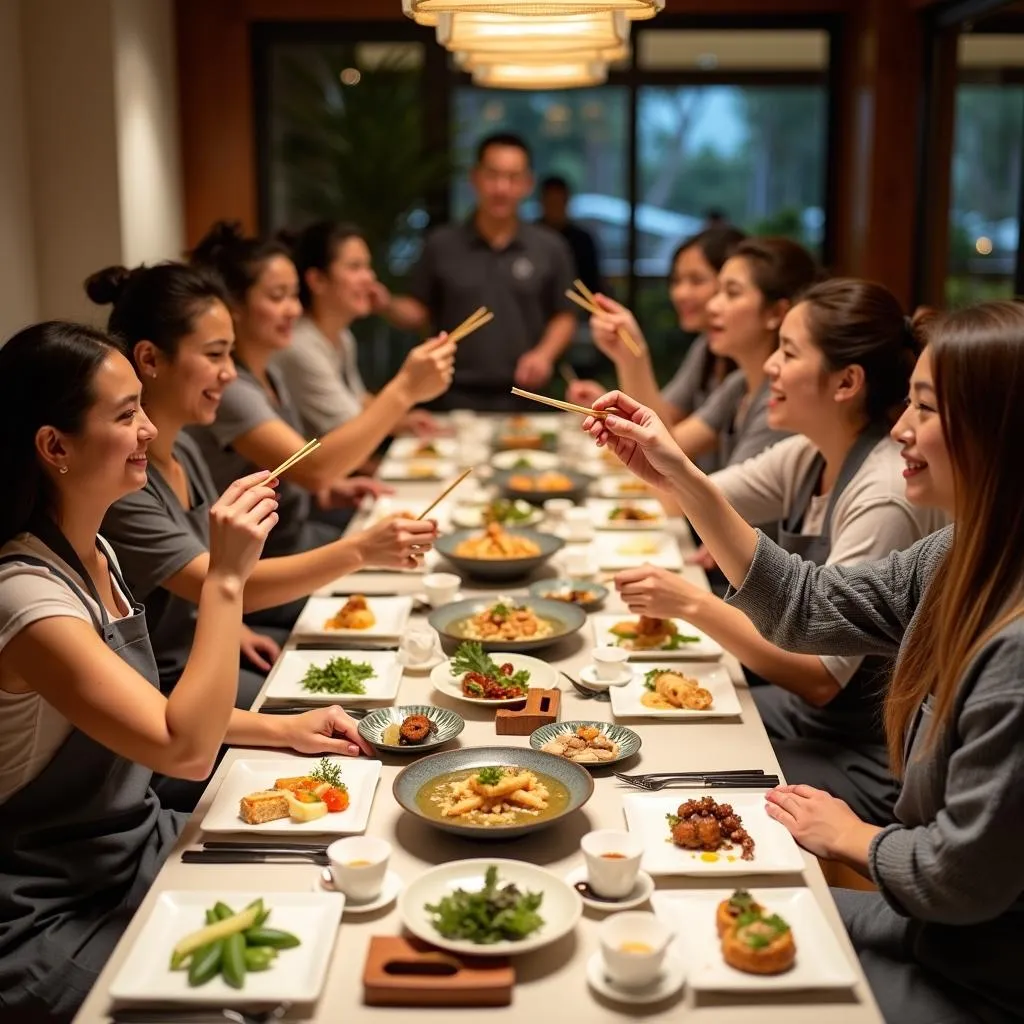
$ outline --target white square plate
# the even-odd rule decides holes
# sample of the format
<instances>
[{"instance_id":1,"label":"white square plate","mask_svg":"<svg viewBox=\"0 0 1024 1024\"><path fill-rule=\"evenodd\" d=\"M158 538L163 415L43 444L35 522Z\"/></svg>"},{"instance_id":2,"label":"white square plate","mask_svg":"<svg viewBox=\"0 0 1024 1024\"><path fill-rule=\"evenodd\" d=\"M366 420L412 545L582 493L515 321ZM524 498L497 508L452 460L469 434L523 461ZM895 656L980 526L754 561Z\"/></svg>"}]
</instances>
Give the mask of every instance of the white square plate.
<instances>
[{"instance_id":1,"label":"white square plate","mask_svg":"<svg viewBox=\"0 0 1024 1024\"><path fill-rule=\"evenodd\" d=\"M346 642L359 638L378 638L397 639L404 633L412 610L412 600L411 596L387 597L376 597L367 594L368 606L378 620L372 627L363 630L341 629L330 629L325 626L326 622L339 612L348 599L347 597L312 597L308 599L293 629L293 636L315 637L320 639L343 638Z\"/></svg>"},{"instance_id":2,"label":"white square plate","mask_svg":"<svg viewBox=\"0 0 1024 1024\"><path fill-rule=\"evenodd\" d=\"M399 683L403 670L395 651L365 651L293 650L284 653L271 676L265 696L269 699L308 702L312 704L335 704L346 705L372 701L393 701L397 695ZM302 686L302 680L310 667L322 667L331 660L340 657L346 658L357 664L362 663L369 664L375 673L363 682L365 694L339 694L310 692Z\"/></svg>"},{"instance_id":3,"label":"white square plate","mask_svg":"<svg viewBox=\"0 0 1024 1024\"><path fill-rule=\"evenodd\" d=\"M388 459L428 462L438 458L451 460L456 456L458 449L457 441L450 438L436 438L425 440L413 437L401 437L394 440L388 450L387 455ZM421 449L425 446L431 446L438 454L421 454Z\"/></svg>"},{"instance_id":4,"label":"white square plate","mask_svg":"<svg viewBox=\"0 0 1024 1024\"><path fill-rule=\"evenodd\" d=\"M138 1002L166 1002L220 1006L289 1002L310 1002L320 997L345 903L344 895L324 892L242 893L223 888L209 891L165 891L160 894L110 988L111 999ZM247 972L244 988L237 990L228 986L220 974L204 986L190 988L186 970L172 971L169 966L171 953L178 940L205 925L205 911L221 899L239 911L258 897L272 910L266 926L290 931L300 939L300 946L281 951L269 971Z\"/></svg>"},{"instance_id":5,"label":"white square plate","mask_svg":"<svg viewBox=\"0 0 1024 1024\"><path fill-rule=\"evenodd\" d=\"M397 513L408 514L409 518L416 519L429 505L429 500L422 499L414 501L406 500L397 497L383 496L376 500L366 519L366 527L371 526ZM443 532L450 528L451 508L448 502L444 501L430 512L429 518L437 521L439 530Z\"/></svg>"},{"instance_id":6,"label":"white square plate","mask_svg":"<svg viewBox=\"0 0 1024 1024\"><path fill-rule=\"evenodd\" d=\"M803 857L798 846L784 826L772 820L766 813L764 791L748 792L742 790L681 788L660 793L628 793L622 799L628 830L641 836L645 846L641 867L651 875L687 875L700 876L802 873L804 866ZM674 814L683 801L700 799L708 795L718 802L731 804L755 843L753 861L741 860L739 848L718 853L715 860L702 859L708 855L678 847L672 843L666 815Z\"/></svg>"},{"instance_id":7,"label":"white square plate","mask_svg":"<svg viewBox=\"0 0 1024 1024\"><path fill-rule=\"evenodd\" d=\"M720 665L696 664L682 664L678 662L647 663L629 662L634 674L630 682L625 685L611 687L609 691L614 717L644 717L673 720L700 719L741 715L741 709L735 689L727 670ZM645 706L640 700L647 691L645 687L645 674L655 668L679 672L696 680L703 687L711 692L713 699L711 708L700 711L677 708L670 710L661 710Z\"/></svg>"},{"instance_id":8,"label":"white square plate","mask_svg":"<svg viewBox=\"0 0 1024 1024\"><path fill-rule=\"evenodd\" d=\"M592 514L595 528L600 530L633 531L665 530L667 519L664 510L656 500L642 498L621 500L601 498L589 498L586 503ZM632 506L658 517L654 520L638 522L634 521L617 521L610 518L613 511L624 506Z\"/></svg>"},{"instance_id":9,"label":"white square plate","mask_svg":"<svg viewBox=\"0 0 1024 1024\"><path fill-rule=\"evenodd\" d=\"M609 499L622 500L650 499L653 492L651 488L641 482L633 474L627 475L611 474L613 475L603 475L595 482L594 493L603 498Z\"/></svg>"},{"instance_id":10,"label":"white square plate","mask_svg":"<svg viewBox=\"0 0 1024 1024\"><path fill-rule=\"evenodd\" d=\"M344 812L332 813L310 822L295 822L290 819L282 819L255 825L247 825L239 815L240 800L248 794L273 788L277 779L300 776L316 767L317 758L294 756L284 756L277 758L236 760L231 764L201 824L202 830L209 833L238 832L271 835L344 835L361 833L365 830L382 766L381 761L362 758L331 758L341 768L341 778L348 790L351 804Z\"/></svg>"},{"instance_id":11,"label":"white square plate","mask_svg":"<svg viewBox=\"0 0 1024 1024\"><path fill-rule=\"evenodd\" d=\"M777 975L755 975L733 968L724 961L716 928L715 913L719 903L731 897L733 890L672 891L655 893L651 901L657 916L676 929L678 945L684 957L690 986L697 990L770 993L799 990L850 988L856 983L856 974L811 891L805 888L797 889L755 889L751 895L771 913L777 913L790 925L796 947L796 960L790 971Z\"/></svg>"},{"instance_id":12,"label":"white square plate","mask_svg":"<svg viewBox=\"0 0 1024 1024\"><path fill-rule=\"evenodd\" d=\"M377 475L380 479L388 481L430 481L447 480L457 475L457 468L453 461L441 459L416 459L404 460L387 457L382 462Z\"/></svg>"},{"instance_id":13,"label":"white square plate","mask_svg":"<svg viewBox=\"0 0 1024 1024\"><path fill-rule=\"evenodd\" d=\"M719 644L700 630L681 619L672 619L681 635L699 638L694 642L685 642L676 649L655 649L649 648L637 651L630 650L631 661L641 659L662 661L668 659L674 660L713 659L720 658L724 652ZM594 632L595 645L617 645L618 637L611 632L611 628L622 622L636 621L639 617L626 612L619 614L600 614L591 616Z\"/></svg>"},{"instance_id":14,"label":"white square plate","mask_svg":"<svg viewBox=\"0 0 1024 1024\"><path fill-rule=\"evenodd\" d=\"M598 533L591 545L599 570L617 570L636 567L647 564L671 570L679 570L684 567L677 538L668 534L641 530L625 530Z\"/></svg>"}]
</instances>

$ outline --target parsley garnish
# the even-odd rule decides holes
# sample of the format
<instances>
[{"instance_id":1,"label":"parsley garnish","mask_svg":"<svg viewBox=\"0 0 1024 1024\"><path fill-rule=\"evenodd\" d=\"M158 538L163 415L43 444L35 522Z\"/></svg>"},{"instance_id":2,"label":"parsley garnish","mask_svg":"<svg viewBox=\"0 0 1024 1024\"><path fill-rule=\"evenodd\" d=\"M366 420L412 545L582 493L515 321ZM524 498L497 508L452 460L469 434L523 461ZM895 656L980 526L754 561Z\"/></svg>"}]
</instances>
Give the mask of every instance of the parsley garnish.
<instances>
[{"instance_id":1,"label":"parsley garnish","mask_svg":"<svg viewBox=\"0 0 1024 1024\"><path fill-rule=\"evenodd\" d=\"M340 766L326 758L321 758L316 767L307 775L312 779L329 785L334 788L343 789L347 788L342 781Z\"/></svg>"},{"instance_id":2,"label":"parsley garnish","mask_svg":"<svg viewBox=\"0 0 1024 1024\"><path fill-rule=\"evenodd\" d=\"M500 767L494 766L488 766L480 770L477 774L477 781L483 785L497 785L501 780L503 776L503 771Z\"/></svg>"}]
</instances>

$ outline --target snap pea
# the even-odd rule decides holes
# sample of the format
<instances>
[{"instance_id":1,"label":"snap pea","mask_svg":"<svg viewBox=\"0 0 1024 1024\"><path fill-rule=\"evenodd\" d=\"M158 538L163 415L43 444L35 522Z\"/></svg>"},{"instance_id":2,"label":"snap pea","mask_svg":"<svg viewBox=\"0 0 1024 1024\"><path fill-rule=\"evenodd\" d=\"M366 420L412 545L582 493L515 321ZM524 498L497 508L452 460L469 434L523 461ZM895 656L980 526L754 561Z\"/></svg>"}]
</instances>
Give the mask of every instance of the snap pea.
<instances>
[{"instance_id":1,"label":"snap pea","mask_svg":"<svg viewBox=\"0 0 1024 1024\"><path fill-rule=\"evenodd\" d=\"M202 986L211 980L220 971L224 944L224 940L218 940L195 951L192 956L189 967L188 976L188 982L191 987Z\"/></svg>"},{"instance_id":2,"label":"snap pea","mask_svg":"<svg viewBox=\"0 0 1024 1024\"><path fill-rule=\"evenodd\" d=\"M244 932L245 942L248 946L268 946L277 949L284 949L296 947L300 944L299 938L287 931L262 927L251 927Z\"/></svg>"},{"instance_id":3,"label":"snap pea","mask_svg":"<svg viewBox=\"0 0 1024 1024\"><path fill-rule=\"evenodd\" d=\"M225 920L235 915L235 913L232 909L222 901L218 901L213 908L213 913L216 915L214 920Z\"/></svg>"},{"instance_id":4,"label":"snap pea","mask_svg":"<svg viewBox=\"0 0 1024 1024\"><path fill-rule=\"evenodd\" d=\"M214 924L219 919L215 910L212 908L205 911L205 921L206 925Z\"/></svg>"},{"instance_id":5,"label":"snap pea","mask_svg":"<svg viewBox=\"0 0 1024 1024\"><path fill-rule=\"evenodd\" d=\"M221 968L226 984L240 990L245 984L246 966L245 953L246 943L242 933L236 932L224 940Z\"/></svg>"},{"instance_id":6,"label":"snap pea","mask_svg":"<svg viewBox=\"0 0 1024 1024\"><path fill-rule=\"evenodd\" d=\"M261 946L257 947L246 947L244 954L245 963L247 970L256 972L268 970L277 955L277 950L271 947Z\"/></svg>"}]
</instances>

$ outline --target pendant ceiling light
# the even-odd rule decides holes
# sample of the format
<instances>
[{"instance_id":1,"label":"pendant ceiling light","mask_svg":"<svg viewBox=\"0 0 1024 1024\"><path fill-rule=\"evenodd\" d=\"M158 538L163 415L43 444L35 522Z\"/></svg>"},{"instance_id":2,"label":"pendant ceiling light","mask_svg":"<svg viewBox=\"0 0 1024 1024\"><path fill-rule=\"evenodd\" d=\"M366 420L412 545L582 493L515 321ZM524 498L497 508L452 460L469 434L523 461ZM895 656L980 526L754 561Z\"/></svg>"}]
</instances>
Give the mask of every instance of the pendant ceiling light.
<instances>
[{"instance_id":1,"label":"pendant ceiling light","mask_svg":"<svg viewBox=\"0 0 1024 1024\"><path fill-rule=\"evenodd\" d=\"M556 56L549 52L525 51L521 52L497 53L471 51L454 53L453 57L457 67L466 72L473 72L482 67L492 65L517 65L546 66L555 63L592 64L596 63L613 64L628 59L630 52L629 45L621 45L617 49L599 50L581 50Z\"/></svg>"},{"instance_id":2,"label":"pendant ceiling light","mask_svg":"<svg viewBox=\"0 0 1024 1024\"><path fill-rule=\"evenodd\" d=\"M472 72L474 85L491 88L537 90L576 88L603 84L607 78L607 64L600 62L561 62L548 64L495 63L482 65Z\"/></svg>"},{"instance_id":3,"label":"pendant ceiling light","mask_svg":"<svg viewBox=\"0 0 1024 1024\"><path fill-rule=\"evenodd\" d=\"M430 27L436 27L439 23L439 15L435 13L428 13L416 12L414 9L415 0L402 0L403 12L405 16L413 19L416 23Z\"/></svg>"},{"instance_id":4,"label":"pendant ceiling light","mask_svg":"<svg viewBox=\"0 0 1024 1024\"><path fill-rule=\"evenodd\" d=\"M558 16L620 12L632 19L645 19L653 17L665 7L665 0L411 0L411 16L419 20L421 16L448 13L487 13L530 17L539 16Z\"/></svg>"},{"instance_id":5,"label":"pendant ceiling light","mask_svg":"<svg viewBox=\"0 0 1024 1024\"><path fill-rule=\"evenodd\" d=\"M437 30L438 42L450 50L482 57L494 55L534 53L549 56L553 54L570 56L577 61L580 51L601 58L601 51L621 51L629 39L629 22L623 14L588 14L569 17L522 17L467 12L440 15Z\"/></svg>"}]
</instances>

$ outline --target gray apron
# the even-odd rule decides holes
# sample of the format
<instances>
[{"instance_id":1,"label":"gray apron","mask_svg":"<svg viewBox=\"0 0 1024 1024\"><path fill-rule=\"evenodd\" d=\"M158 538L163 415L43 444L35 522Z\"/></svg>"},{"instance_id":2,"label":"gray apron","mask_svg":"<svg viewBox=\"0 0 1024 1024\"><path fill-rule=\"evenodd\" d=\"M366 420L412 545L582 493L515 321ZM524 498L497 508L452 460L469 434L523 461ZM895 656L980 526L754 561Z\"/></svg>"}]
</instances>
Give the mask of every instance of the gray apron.
<instances>
[{"instance_id":1,"label":"gray apron","mask_svg":"<svg viewBox=\"0 0 1024 1024\"><path fill-rule=\"evenodd\" d=\"M890 772L882 719L882 704L892 667L892 660L869 655L846 685L825 707L817 708L778 686L752 687L752 694L788 782L808 784L826 790L846 801L861 818L874 824L889 824L894 820L892 812L900 787ZM785 550L815 564L824 566L831 551L831 526L835 505L868 456L888 432L879 427L870 427L862 433L844 461L832 492L820 535L803 535L800 530L824 468L824 459L818 454L797 492L788 518L779 524L778 543Z\"/></svg>"},{"instance_id":2,"label":"gray apron","mask_svg":"<svg viewBox=\"0 0 1024 1024\"><path fill-rule=\"evenodd\" d=\"M0 806L0 1020L68 1020L83 1001L149 887L186 819L164 810L150 787L151 771L112 752L75 728L40 774ZM81 560L57 528L49 521L33 524L30 530L81 576L101 611L101 619L90 609L97 632L111 650L155 687L159 682L142 606L129 597L132 612L124 619L111 621ZM26 554L2 560L39 565L63 580L89 609L80 585L50 564ZM125 596L129 593L109 554L111 572Z\"/></svg>"}]
</instances>

